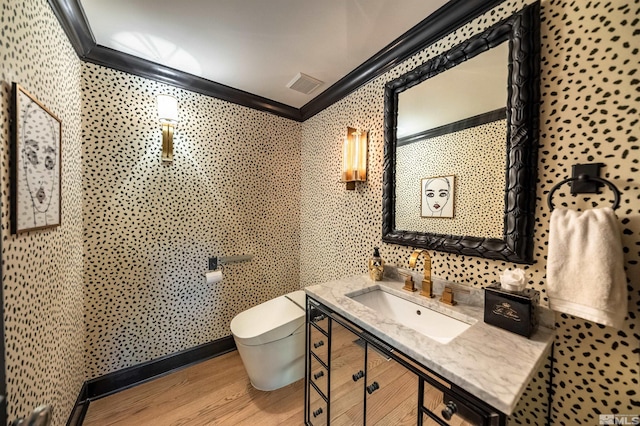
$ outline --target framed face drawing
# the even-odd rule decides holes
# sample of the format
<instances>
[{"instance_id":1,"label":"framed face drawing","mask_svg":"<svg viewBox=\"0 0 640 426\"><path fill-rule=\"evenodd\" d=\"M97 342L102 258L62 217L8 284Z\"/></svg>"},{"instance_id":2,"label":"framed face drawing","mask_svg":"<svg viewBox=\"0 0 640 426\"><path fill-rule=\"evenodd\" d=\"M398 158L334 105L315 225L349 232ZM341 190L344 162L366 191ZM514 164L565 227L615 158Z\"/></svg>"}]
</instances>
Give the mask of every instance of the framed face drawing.
<instances>
[{"instance_id":1,"label":"framed face drawing","mask_svg":"<svg viewBox=\"0 0 640 426\"><path fill-rule=\"evenodd\" d=\"M454 218L455 190L455 176L451 175L449 176L442 176L426 178L421 179L421 217L431 217Z\"/></svg>"},{"instance_id":2,"label":"framed face drawing","mask_svg":"<svg viewBox=\"0 0 640 426\"><path fill-rule=\"evenodd\" d=\"M61 189L61 121L33 96L17 84L13 83L12 139L13 145L12 156L13 164L11 180L11 197L12 233L16 234L37 229L59 226L61 221L61 205L60 201Z\"/></svg>"}]
</instances>

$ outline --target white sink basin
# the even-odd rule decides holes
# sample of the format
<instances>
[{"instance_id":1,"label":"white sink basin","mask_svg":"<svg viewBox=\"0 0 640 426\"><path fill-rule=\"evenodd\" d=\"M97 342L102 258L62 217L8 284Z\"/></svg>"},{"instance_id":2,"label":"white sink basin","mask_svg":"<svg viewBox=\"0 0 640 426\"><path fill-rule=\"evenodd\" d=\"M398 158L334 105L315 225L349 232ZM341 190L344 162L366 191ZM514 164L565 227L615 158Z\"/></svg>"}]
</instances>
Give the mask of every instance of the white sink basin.
<instances>
[{"instance_id":1,"label":"white sink basin","mask_svg":"<svg viewBox=\"0 0 640 426\"><path fill-rule=\"evenodd\" d=\"M426 336L441 343L446 344L452 340L470 327L471 325L459 320L404 299L381 289L377 289L366 293L352 295L347 293L346 296L374 310L382 316L389 318Z\"/></svg>"}]
</instances>

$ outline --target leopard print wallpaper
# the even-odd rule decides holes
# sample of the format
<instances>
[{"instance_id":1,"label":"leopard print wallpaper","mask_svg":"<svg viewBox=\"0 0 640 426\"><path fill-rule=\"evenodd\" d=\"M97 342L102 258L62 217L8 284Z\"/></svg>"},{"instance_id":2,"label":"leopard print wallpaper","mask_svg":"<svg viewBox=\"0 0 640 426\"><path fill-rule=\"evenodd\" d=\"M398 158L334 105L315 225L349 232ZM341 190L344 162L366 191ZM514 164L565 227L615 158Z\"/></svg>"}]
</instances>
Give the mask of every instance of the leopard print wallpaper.
<instances>
[{"instance_id":1,"label":"leopard print wallpaper","mask_svg":"<svg viewBox=\"0 0 640 426\"><path fill-rule=\"evenodd\" d=\"M86 324L86 376L92 378L230 335L229 324L235 314L264 301L299 288L300 123L289 120L88 63L83 70L83 110L84 269ZM156 97L160 92L178 97L180 121L174 136L174 163L168 166L161 164L161 130L157 116ZM208 256L253 254L253 261L225 266L223 282L207 285L202 274L208 268Z\"/></svg>"},{"instance_id":2,"label":"leopard print wallpaper","mask_svg":"<svg viewBox=\"0 0 640 426\"><path fill-rule=\"evenodd\" d=\"M45 0L9 0L1 7L2 145L2 258L9 420L26 414L41 402L54 404L54 425L64 425L84 380L229 335L228 323L236 313L269 298L297 288L344 276L364 273L374 245L379 245L386 262L406 266L412 248L381 244L383 84L522 8L530 0L507 0L487 14L438 41L305 122L298 123L94 65L81 65ZM558 313L553 365L552 421L557 425L598 424L600 413L640 413L640 339L638 314L640 307L640 204L638 128L639 115L638 42L640 0L626 2L542 0L542 97L534 265L519 265L432 251L434 275L480 288L492 283L505 268L522 267L528 275L530 287L541 291L545 305L545 272L549 223L546 195L555 183L570 175L573 163L605 162L604 175L624 192L619 210L629 291L628 316L621 331ZM9 134L10 82L19 82L63 120L62 225L57 228L12 236L9 191ZM341 141L347 126L370 130L369 180L350 192L340 182ZM176 136L176 160L172 166L160 165L160 133L154 97L163 92L179 98L180 118ZM551 360L535 375L510 421L515 424L544 424ZM208 255L255 254L253 262L227 266L223 282L207 287L202 276ZM558 190L555 204L580 209L610 204L611 194L575 197Z\"/></svg>"},{"instance_id":3,"label":"leopard print wallpaper","mask_svg":"<svg viewBox=\"0 0 640 426\"><path fill-rule=\"evenodd\" d=\"M541 291L546 306L545 275L549 222L546 195L555 183L571 174L571 164L605 162L604 175L623 191L621 206L617 213L621 224L629 291L628 315L623 329L617 330L562 314L556 316L558 335L555 344L552 414L553 423L562 425L599 424L599 413L640 413L640 334L638 330L638 313L640 305L640 210L638 124L639 117L638 43L640 1L617 2L542 0L541 80L542 86L541 125L535 235L535 265L521 265L432 251L432 273L439 277L481 288L497 280L500 272L507 268L521 267L527 272L530 287ZM381 243L381 212L383 137L383 102L384 84L523 7L525 1L507 0L495 9L447 36L303 123L302 150L301 261L301 284L305 286L344 276L364 273L373 246L381 246L380 252L387 262L407 267L412 248ZM368 181L347 192L339 181L341 135L347 126L370 130ZM513 423L536 424L544 398L544 376L538 375L531 383ZM582 209L611 204L613 198L609 192L589 197L574 197L559 190L554 197L556 205ZM526 407L535 398L537 406Z\"/></svg>"},{"instance_id":4,"label":"leopard print wallpaper","mask_svg":"<svg viewBox=\"0 0 640 426\"><path fill-rule=\"evenodd\" d=\"M3 2L0 11L0 48L1 112L0 129L2 208L2 282L4 295L5 347L8 421L26 416L40 404L53 405L53 425L65 424L84 380L84 351L79 342L84 340L82 260L81 97L80 84L81 63L45 0L13 0ZM12 235L9 194L12 144L10 138L11 82L19 83L62 120L62 214L61 227Z\"/></svg>"}]
</instances>

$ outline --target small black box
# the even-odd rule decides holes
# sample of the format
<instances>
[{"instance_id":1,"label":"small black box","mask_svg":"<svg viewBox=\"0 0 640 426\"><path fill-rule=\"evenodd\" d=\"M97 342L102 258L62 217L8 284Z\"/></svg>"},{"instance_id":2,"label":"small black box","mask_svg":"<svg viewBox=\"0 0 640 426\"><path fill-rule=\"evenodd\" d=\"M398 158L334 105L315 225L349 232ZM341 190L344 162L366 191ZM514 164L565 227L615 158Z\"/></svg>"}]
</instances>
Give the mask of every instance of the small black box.
<instances>
[{"instance_id":1,"label":"small black box","mask_svg":"<svg viewBox=\"0 0 640 426\"><path fill-rule=\"evenodd\" d=\"M539 291L531 289L527 289L517 292L503 289L497 283L485 288L484 319L485 323L497 326L507 330L530 338L537 328L538 322L536 307L539 303Z\"/></svg>"}]
</instances>

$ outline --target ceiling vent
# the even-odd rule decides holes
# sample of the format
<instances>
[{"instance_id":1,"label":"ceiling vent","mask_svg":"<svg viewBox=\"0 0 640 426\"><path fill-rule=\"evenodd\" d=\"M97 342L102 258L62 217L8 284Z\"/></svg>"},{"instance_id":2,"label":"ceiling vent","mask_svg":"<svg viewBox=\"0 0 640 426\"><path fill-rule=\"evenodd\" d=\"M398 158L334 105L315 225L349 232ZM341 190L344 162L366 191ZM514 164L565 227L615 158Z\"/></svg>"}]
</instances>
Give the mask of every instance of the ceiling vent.
<instances>
[{"instance_id":1,"label":"ceiling vent","mask_svg":"<svg viewBox=\"0 0 640 426\"><path fill-rule=\"evenodd\" d=\"M317 88L325 82L321 81L303 73L298 73L287 85L288 88L292 89L305 94L310 94Z\"/></svg>"}]
</instances>

